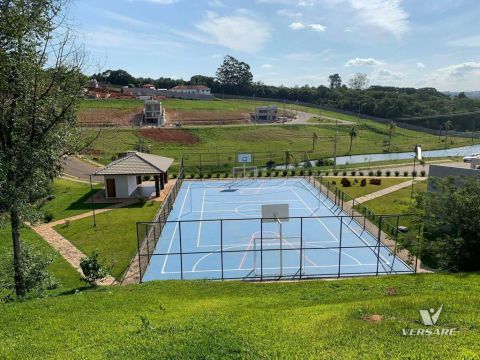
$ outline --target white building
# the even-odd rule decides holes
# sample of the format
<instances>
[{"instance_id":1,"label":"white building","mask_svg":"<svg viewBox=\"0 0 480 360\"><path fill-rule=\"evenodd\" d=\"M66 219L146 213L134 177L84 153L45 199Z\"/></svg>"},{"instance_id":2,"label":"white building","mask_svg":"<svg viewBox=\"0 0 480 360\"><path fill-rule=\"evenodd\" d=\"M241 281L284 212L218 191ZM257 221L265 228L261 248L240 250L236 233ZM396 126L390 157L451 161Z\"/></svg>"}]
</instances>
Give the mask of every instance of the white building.
<instances>
[{"instance_id":1,"label":"white building","mask_svg":"<svg viewBox=\"0 0 480 360\"><path fill-rule=\"evenodd\" d=\"M114 161L91 175L98 176L103 176L105 185L105 198L128 198L136 194L144 176L153 176L155 184L155 193L156 197L160 197L160 191L164 189L165 184L168 183L168 170L175 159L132 151L126 154L126 156Z\"/></svg>"},{"instance_id":2,"label":"white building","mask_svg":"<svg viewBox=\"0 0 480 360\"><path fill-rule=\"evenodd\" d=\"M176 86L169 91L171 91L176 93L189 94L211 95L211 91L208 87L201 85L197 85L193 86L189 85L178 85L180 86Z\"/></svg>"}]
</instances>

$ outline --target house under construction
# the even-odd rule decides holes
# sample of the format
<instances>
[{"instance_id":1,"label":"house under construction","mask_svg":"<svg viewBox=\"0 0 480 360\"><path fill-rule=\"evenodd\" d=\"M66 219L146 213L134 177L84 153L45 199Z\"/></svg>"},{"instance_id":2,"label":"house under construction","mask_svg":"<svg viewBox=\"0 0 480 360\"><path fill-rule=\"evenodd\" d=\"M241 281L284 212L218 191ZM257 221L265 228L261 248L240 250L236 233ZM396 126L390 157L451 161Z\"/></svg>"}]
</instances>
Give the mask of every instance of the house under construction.
<instances>
[{"instance_id":1,"label":"house under construction","mask_svg":"<svg viewBox=\"0 0 480 360\"><path fill-rule=\"evenodd\" d=\"M142 121L142 125L147 126L162 126L164 122L164 110L161 103L156 100L145 100Z\"/></svg>"}]
</instances>

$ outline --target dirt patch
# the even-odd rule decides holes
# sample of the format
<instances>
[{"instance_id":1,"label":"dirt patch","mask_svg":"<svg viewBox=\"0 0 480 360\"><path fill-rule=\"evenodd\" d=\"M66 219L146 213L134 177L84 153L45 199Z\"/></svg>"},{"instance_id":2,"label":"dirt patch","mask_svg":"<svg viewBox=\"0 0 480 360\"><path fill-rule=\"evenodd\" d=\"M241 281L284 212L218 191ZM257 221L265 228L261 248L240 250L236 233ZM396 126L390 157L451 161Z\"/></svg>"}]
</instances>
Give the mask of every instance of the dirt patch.
<instances>
[{"instance_id":1,"label":"dirt patch","mask_svg":"<svg viewBox=\"0 0 480 360\"><path fill-rule=\"evenodd\" d=\"M162 143L177 143L187 145L198 143L199 139L187 131L179 129L148 128L140 129L140 136L147 139Z\"/></svg>"},{"instance_id":2,"label":"dirt patch","mask_svg":"<svg viewBox=\"0 0 480 360\"><path fill-rule=\"evenodd\" d=\"M102 109L84 109L79 112L78 119L81 125L86 126L125 126L140 125L143 108L139 107L140 108L132 110L130 109L126 110Z\"/></svg>"},{"instance_id":3,"label":"dirt patch","mask_svg":"<svg viewBox=\"0 0 480 360\"><path fill-rule=\"evenodd\" d=\"M215 110L182 111L170 110L166 109L165 114L167 124L168 123L174 124L179 123L185 125L215 125L238 124L243 124L250 123L250 114L246 112L225 111Z\"/></svg>"},{"instance_id":4,"label":"dirt patch","mask_svg":"<svg viewBox=\"0 0 480 360\"><path fill-rule=\"evenodd\" d=\"M374 315L365 316L363 319L368 322L374 323L378 323L382 321L383 320L383 316L382 315L372 314Z\"/></svg>"}]
</instances>

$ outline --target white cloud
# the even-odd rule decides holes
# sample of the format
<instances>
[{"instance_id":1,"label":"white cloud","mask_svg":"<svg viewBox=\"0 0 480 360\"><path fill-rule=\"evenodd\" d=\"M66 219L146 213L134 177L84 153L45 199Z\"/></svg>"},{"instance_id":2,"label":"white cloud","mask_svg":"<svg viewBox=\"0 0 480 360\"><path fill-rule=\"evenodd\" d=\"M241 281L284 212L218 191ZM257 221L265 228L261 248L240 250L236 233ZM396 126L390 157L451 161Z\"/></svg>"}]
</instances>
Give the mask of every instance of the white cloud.
<instances>
[{"instance_id":1,"label":"white cloud","mask_svg":"<svg viewBox=\"0 0 480 360\"><path fill-rule=\"evenodd\" d=\"M214 54L210 57L213 59L220 59L224 57L220 54Z\"/></svg>"},{"instance_id":2,"label":"white cloud","mask_svg":"<svg viewBox=\"0 0 480 360\"><path fill-rule=\"evenodd\" d=\"M298 1L297 5L302 7L313 6L313 1L311 0L301 0L299 1Z\"/></svg>"},{"instance_id":3,"label":"white cloud","mask_svg":"<svg viewBox=\"0 0 480 360\"><path fill-rule=\"evenodd\" d=\"M313 30L318 32L322 32L326 31L326 26L319 24L310 24L309 27Z\"/></svg>"},{"instance_id":4,"label":"white cloud","mask_svg":"<svg viewBox=\"0 0 480 360\"><path fill-rule=\"evenodd\" d=\"M89 29L82 32L83 39L86 45L96 48L103 49L110 48L121 49L125 52L136 52L140 51L144 53L154 53L161 52L161 48L166 48L175 49L183 47L178 41L168 40L165 36L161 36L140 32L128 31L117 28L105 27L97 27L99 28Z\"/></svg>"},{"instance_id":5,"label":"white cloud","mask_svg":"<svg viewBox=\"0 0 480 360\"><path fill-rule=\"evenodd\" d=\"M285 58L289 60L300 61L308 61L327 60L331 58L331 51L329 48L318 53L306 52L296 52L290 53L285 56Z\"/></svg>"},{"instance_id":6,"label":"white cloud","mask_svg":"<svg viewBox=\"0 0 480 360\"><path fill-rule=\"evenodd\" d=\"M446 44L449 46L464 47L480 47L480 35L473 35L475 36L470 36L456 39L448 41Z\"/></svg>"},{"instance_id":7,"label":"white cloud","mask_svg":"<svg viewBox=\"0 0 480 360\"><path fill-rule=\"evenodd\" d=\"M471 61L452 65L434 71L428 78L429 83L442 90L465 91L478 90L480 86L479 78L480 76L480 62Z\"/></svg>"},{"instance_id":8,"label":"white cloud","mask_svg":"<svg viewBox=\"0 0 480 360\"><path fill-rule=\"evenodd\" d=\"M214 7L220 8L221 7L226 7L226 6L223 2L222 0L209 0L208 3L209 6Z\"/></svg>"},{"instance_id":9,"label":"white cloud","mask_svg":"<svg viewBox=\"0 0 480 360\"><path fill-rule=\"evenodd\" d=\"M156 4L167 5L173 4L178 2L180 0L128 0L131 2L135 1L139 1L148 2Z\"/></svg>"},{"instance_id":10,"label":"white cloud","mask_svg":"<svg viewBox=\"0 0 480 360\"><path fill-rule=\"evenodd\" d=\"M114 12L106 10L102 10L103 15L108 18L125 24L137 26L145 26L150 27L153 25L150 23L148 23L128 16Z\"/></svg>"},{"instance_id":11,"label":"white cloud","mask_svg":"<svg viewBox=\"0 0 480 360\"><path fill-rule=\"evenodd\" d=\"M260 66L265 69L269 69L272 68L272 65L267 63L268 64L264 64Z\"/></svg>"},{"instance_id":12,"label":"white cloud","mask_svg":"<svg viewBox=\"0 0 480 360\"><path fill-rule=\"evenodd\" d=\"M358 21L356 22L360 25L364 24L375 27L392 34L396 37L399 38L409 30L409 15L401 6L402 0L323 0L322 2L329 6L337 6L343 9L347 6L347 9L353 10Z\"/></svg>"},{"instance_id":13,"label":"white cloud","mask_svg":"<svg viewBox=\"0 0 480 360\"><path fill-rule=\"evenodd\" d=\"M371 79L376 81L385 82L385 81L389 82L403 79L404 77L403 73L393 71L386 69L378 69L373 71L370 75Z\"/></svg>"},{"instance_id":14,"label":"white cloud","mask_svg":"<svg viewBox=\"0 0 480 360\"><path fill-rule=\"evenodd\" d=\"M297 30L304 29L305 27L305 25L301 22L294 22L289 25L289 27L293 30Z\"/></svg>"},{"instance_id":15,"label":"white cloud","mask_svg":"<svg viewBox=\"0 0 480 360\"><path fill-rule=\"evenodd\" d=\"M173 31L176 33L202 43L222 46L234 50L250 53L258 52L264 45L270 36L270 29L264 22L258 21L252 18L241 15L229 16L219 16L212 12L207 12L207 19L199 23L195 24L195 28L200 32L193 32Z\"/></svg>"},{"instance_id":16,"label":"white cloud","mask_svg":"<svg viewBox=\"0 0 480 360\"><path fill-rule=\"evenodd\" d=\"M292 18L300 18L304 15L300 12L296 12L291 10L285 9L278 9L276 13L281 16Z\"/></svg>"},{"instance_id":17,"label":"white cloud","mask_svg":"<svg viewBox=\"0 0 480 360\"><path fill-rule=\"evenodd\" d=\"M351 31L352 33L352 29L351 28L347 26L344 30L344 32L350 33Z\"/></svg>"},{"instance_id":18,"label":"white cloud","mask_svg":"<svg viewBox=\"0 0 480 360\"><path fill-rule=\"evenodd\" d=\"M416 65L416 66L418 69L422 69L426 68L426 65L421 62L417 62Z\"/></svg>"},{"instance_id":19,"label":"white cloud","mask_svg":"<svg viewBox=\"0 0 480 360\"><path fill-rule=\"evenodd\" d=\"M360 58L356 57L358 58L353 58L347 61L348 62L344 65L347 67L356 66L375 66L382 65L383 63L373 58Z\"/></svg>"}]
</instances>

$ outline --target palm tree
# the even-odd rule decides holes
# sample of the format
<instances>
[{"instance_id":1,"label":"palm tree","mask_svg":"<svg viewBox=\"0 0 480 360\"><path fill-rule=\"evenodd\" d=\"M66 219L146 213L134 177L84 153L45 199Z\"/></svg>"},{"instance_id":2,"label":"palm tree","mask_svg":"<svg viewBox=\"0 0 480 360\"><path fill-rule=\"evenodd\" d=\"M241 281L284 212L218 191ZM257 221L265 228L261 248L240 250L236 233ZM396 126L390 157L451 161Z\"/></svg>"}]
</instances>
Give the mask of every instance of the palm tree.
<instances>
[{"instance_id":1,"label":"palm tree","mask_svg":"<svg viewBox=\"0 0 480 360\"><path fill-rule=\"evenodd\" d=\"M349 132L350 138L350 145L348 154L350 154L352 149L353 141L357 136L357 131L355 127L352 127Z\"/></svg>"},{"instance_id":2,"label":"palm tree","mask_svg":"<svg viewBox=\"0 0 480 360\"><path fill-rule=\"evenodd\" d=\"M312 146L312 150L315 150L315 146L318 139L318 136L316 132L313 133Z\"/></svg>"},{"instance_id":3,"label":"palm tree","mask_svg":"<svg viewBox=\"0 0 480 360\"><path fill-rule=\"evenodd\" d=\"M447 120L444 125L445 131L445 150L447 147L448 131L452 129L453 129L453 125L451 121L452 120Z\"/></svg>"},{"instance_id":4,"label":"palm tree","mask_svg":"<svg viewBox=\"0 0 480 360\"><path fill-rule=\"evenodd\" d=\"M388 126L389 141L389 145L388 149L389 153L391 149L391 142L393 134L395 134L396 130L396 123L393 121L391 121Z\"/></svg>"},{"instance_id":5,"label":"palm tree","mask_svg":"<svg viewBox=\"0 0 480 360\"><path fill-rule=\"evenodd\" d=\"M294 158L292 153L289 151L285 151L285 159L286 163L285 165L285 169L288 169L288 165L293 162Z\"/></svg>"}]
</instances>

